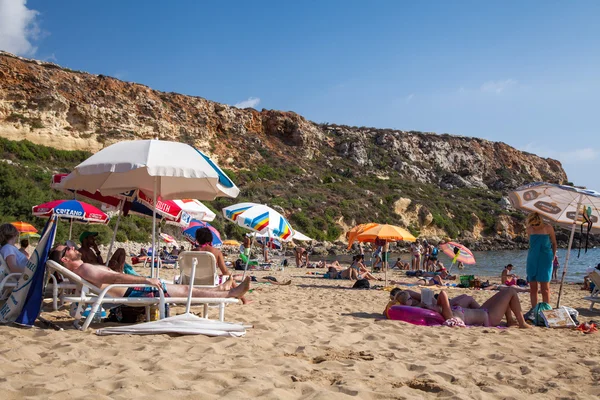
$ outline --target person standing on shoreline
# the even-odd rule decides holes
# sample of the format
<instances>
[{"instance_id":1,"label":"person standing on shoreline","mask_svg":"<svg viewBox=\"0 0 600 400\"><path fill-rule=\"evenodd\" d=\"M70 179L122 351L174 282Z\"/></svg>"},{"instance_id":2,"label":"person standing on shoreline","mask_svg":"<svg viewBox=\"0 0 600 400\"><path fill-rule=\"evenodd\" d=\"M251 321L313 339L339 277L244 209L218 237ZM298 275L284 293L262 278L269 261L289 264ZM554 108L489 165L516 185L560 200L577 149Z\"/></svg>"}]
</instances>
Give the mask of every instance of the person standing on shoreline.
<instances>
[{"instance_id":1,"label":"person standing on shoreline","mask_svg":"<svg viewBox=\"0 0 600 400\"><path fill-rule=\"evenodd\" d=\"M527 230L529 237L529 249L527 259L527 279L530 283L530 296L532 308L536 306L538 302L538 283L541 290L543 303L550 303L550 282L552 277L553 265L553 261L557 259L556 253L557 249L557 244L554 230L552 226L545 223L539 213L534 212L529 214L526 220Z\"/></svg>"},{"instance_id":2,"label":"person standing on shoreline","mask_svg":"<svg viewBox=\"0 0 600 400\"><path fill-rule=\"evenodd\" d=\"M411 253L412 257L411 262L411 270L419 270L421 257L422 250L423 250L419 239L418 239L413 243L411 245Z\"/></svg>"}]
</instances>

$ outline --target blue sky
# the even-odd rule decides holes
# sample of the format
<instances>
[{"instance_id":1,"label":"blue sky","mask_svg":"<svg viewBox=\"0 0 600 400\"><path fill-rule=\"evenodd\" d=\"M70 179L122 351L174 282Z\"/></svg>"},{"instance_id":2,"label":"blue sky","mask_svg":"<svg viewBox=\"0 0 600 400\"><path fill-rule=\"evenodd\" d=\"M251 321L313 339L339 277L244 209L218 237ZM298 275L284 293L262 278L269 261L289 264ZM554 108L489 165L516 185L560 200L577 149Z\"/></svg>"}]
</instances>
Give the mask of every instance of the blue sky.
<instances>
[{"instance_id":1,"label":"blue sky","mask_svg":"<svg viewBox=\"0 0 600 400\"><path fill-rule=\"evenodd\" d=\"M56 62L67 67L141 83L156 89L194 95L227 104L296 111L312 121L455 134L501 141L522 150L560 160L573 183L600 191L600 95L600 2L596 1L351 1L237 1L219 2L197 1L92 1L0 0L0 48L22 55Z\"/></svg>"}]
</instances>

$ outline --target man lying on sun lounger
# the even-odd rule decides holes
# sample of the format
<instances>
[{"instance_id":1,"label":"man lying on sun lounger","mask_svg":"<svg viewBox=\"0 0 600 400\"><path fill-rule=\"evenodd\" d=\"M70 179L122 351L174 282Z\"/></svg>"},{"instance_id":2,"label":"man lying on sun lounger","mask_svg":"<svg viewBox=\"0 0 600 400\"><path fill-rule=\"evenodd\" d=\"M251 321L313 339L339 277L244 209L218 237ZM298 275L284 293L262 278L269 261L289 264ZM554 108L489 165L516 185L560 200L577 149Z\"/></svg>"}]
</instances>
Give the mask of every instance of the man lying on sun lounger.
<instances>
[{"instance_id":1,"label":"man lying on sun lounger","mask_svg":"<svg viewBox=\"0 0 600 400\"><path fill-rule=\"evenodd\" d=\"M113 296L120 297L149 297L153 295L158 296L158 288L162 288L165 296L174 297L187 297L189 293L189 286L184 285L168 284L159 279L123 274L102 265L95 265L82 262L81 253L71 246L62 243L51 250L49 259L62 265L82 278L101 288L105 287L110 284L149 284L157 289L147 287L131 288L118 287L111 289L108 293ZM248 277L239 285L235 287L233 281L228 281L224 284L215 288L193 288L192 297L205 298L238 298L244 301L243 296L250 288L250 277Z\"/></svg>"}]
</instances>

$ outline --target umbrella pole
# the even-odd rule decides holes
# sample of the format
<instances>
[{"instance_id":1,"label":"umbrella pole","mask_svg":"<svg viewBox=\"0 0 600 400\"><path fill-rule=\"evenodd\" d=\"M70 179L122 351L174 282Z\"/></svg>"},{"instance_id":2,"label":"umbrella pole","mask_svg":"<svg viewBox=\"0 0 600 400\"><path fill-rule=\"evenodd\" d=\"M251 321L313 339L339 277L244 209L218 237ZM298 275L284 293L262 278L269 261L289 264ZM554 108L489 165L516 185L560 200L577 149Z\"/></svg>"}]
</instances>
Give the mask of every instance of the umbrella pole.
<instances>
[{"instance_id":1,"label":"umbrella pole","mask_svg":"<svg viewBox=\"0 0 600 400\"><path fill-rule=\"evenodd\" d=\"M120 200L120 202L118 208L118 215L116 224L113 233L112 239L109 248L105 265L108 266L114 245L116 239L116 235L120 221L124 204L124 200Z\"/></svg>"},{"instance_id":2,"label":"umbrella pole","mask_svg":"<svg viewBox=\"0 0 600 400\"><path fill-rule=\"evenodd\" d=\"M562 294L563 286L567 271L568 267L569 258L575 231L579 212L582 202L583 198L583 194L580 194L575 214L573 221L565 260L565 264L563 269L559 291L556 308L560 307L560 302Z\"/></svg>"},{"instance_id":3,"label":"umbrella pole","mask_svg":"<svg viewBox=\"0 0 600 400\"><path fill-rule=\"evenodd\" d=\"M252 249L254 242L254 237L251 242L250 250L248 255L247 256L246 264L245 267L242 279L242 282L245 278L249 263Z\"/></svg>"},{"instance_id":4,"label":"umbrella pole","mask_svg":"<svg viewBox=\"0 0 600 400\"><path fill-rule=\"evenodd\" d=\"M383 261L384 274L385 280L385 284L384 288L388 286L388 276L387 272L388 266L388 254L389 244L386 240L386 242L383 248L383 252L382 256L384 257L385 261Z\"/></svg>"},{"instance_id":5,"label":"umbrella pole","mask_svg":"<svg viewBox=\"0 0 600 400\"><path fill-rule=\"evenodd\" d=\"M156 241L156 212L157 188L158 184L156 176L154 179L153 203L153 207L152 230L152 245L153 253L152 251L151 273L151 277L154 278L155 261L157 256Z\"/></svg>"},{"instance_id":6,"label":"umbrella pole","mask_svg":"<svg viewBox=\"0 0 600 400\"><path fill-rule=\"evenodd\" d=\"M71 240L72 236L72 232L73 220L74 219L70 218L70 222L69 235L69 240Z\"/></svg>"}]
</instances>

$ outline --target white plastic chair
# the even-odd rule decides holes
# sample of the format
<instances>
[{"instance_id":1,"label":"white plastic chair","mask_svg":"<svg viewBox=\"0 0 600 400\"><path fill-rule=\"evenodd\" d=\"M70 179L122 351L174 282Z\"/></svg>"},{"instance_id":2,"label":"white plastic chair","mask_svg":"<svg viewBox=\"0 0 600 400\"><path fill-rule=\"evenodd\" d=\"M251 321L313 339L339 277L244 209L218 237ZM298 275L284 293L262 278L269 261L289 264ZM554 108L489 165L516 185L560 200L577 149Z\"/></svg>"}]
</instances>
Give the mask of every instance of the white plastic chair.
<instances>
[{"instance_id":1,"label":"white plastic chair","mask_svg":"<svg viewBox=\"0 0 600 400\"><path fill-rule=\"evenodd\" d=\"M180 275L175 283L189 285L193 276L193 287L202 288L213 288L219 286L219 277L216 258L212 253L203 251L184 251L179 254L178 267L180 270ZM222 322L224 318L224 312L225 304L218 304L219 310L219 318ZM204 304L204 316L208 316L208 304ZM226 281L229 276L224 276ZM195 265L195 273L193 274L194 270Z\"/></svg>"}]
</instances>

